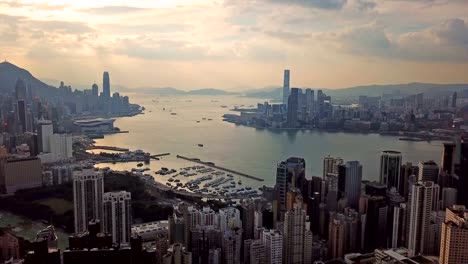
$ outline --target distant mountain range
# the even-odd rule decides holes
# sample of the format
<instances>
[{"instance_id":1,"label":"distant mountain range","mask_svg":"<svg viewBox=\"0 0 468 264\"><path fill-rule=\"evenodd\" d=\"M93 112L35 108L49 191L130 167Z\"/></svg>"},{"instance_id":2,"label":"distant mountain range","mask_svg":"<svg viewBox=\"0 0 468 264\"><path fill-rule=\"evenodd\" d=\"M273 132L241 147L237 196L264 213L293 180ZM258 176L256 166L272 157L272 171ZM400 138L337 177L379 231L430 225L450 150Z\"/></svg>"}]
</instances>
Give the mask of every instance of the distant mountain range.
<instances>
[{"instance_id":1,"label":"distant mountain range","mask_svg":"<svg viewBox=\"0 0 468 264\"><path fill-rule=\"evenodd\" d=\"M454 92L461 92L468 89L468 84L442 84L420 83L411 83L407 84L359 86L340 89L312 88L313 90L321 89L328 95L338 98L354 98L360 95L375 96L380 96L384 94L401 94L408 95L412 94L423 93L429 97L434 97L444 95L448 95ZM138 93L144 94L165 96L172 95L240 95L253 98L272 99L280 100L282 97L282 88L278 86L270 86L258 89L250 89L239 92L231 92L219 89L210 88L187 91L170 87L150 87L128 88L118 85L112 84L112 91ZM0 65L0 92L4 93L14 91L16 82L20 77L31 90L34 95L52 95L57 91L54 87L59 85L60 81L47 79L44 82L36 78L28 71L8 62L2 62ZM72 88L85 89L90 89L91 85L72 85Z\"/></svg>"}]
</instances>

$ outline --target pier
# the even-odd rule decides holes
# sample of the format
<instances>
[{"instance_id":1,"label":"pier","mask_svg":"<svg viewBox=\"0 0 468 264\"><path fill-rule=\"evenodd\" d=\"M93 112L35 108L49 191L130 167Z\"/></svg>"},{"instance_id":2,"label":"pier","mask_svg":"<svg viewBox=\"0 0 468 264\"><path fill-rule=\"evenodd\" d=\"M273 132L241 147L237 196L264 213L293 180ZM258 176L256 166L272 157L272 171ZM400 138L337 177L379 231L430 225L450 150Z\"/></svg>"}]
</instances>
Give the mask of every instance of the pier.
<instances>
[{"instance_id":1,"label":"pier","mask_svg":"<svg viewBox=\"0 0 468 264\"><path fill-rule=\"evenodd\" d=\"M226 168L214 165L213 163L209 162L205 162L195 158L190 158L179 155L177 155L177 159L178 158L190 161L210 167L227 172L239 175L247 178L252 179L259 181L263 181L265 180L251 175L236 171Z\"/></svg>"},{"instance_id":2,"label":"pier","mask_svg":"<svg viewBox=\"0 0 468 264\"><path fill-rule=\"evenodd\" d=\"M115 151L126 152L130 150L127 148L123 148L111 146L91 146L90 149L99 149Z\"/></svg>"},{"instance_id":3,"label":"pier","mask_svg":"<svg viewBox=\"0 0 468 264\"><path fill-rule=\"evenodd\" d=\"M160 157L167 156L171 155L169 154L171 153L163 153L159 154L155 154L150 156L152 159L156 159Z\"/></svg>"}]
</instances>

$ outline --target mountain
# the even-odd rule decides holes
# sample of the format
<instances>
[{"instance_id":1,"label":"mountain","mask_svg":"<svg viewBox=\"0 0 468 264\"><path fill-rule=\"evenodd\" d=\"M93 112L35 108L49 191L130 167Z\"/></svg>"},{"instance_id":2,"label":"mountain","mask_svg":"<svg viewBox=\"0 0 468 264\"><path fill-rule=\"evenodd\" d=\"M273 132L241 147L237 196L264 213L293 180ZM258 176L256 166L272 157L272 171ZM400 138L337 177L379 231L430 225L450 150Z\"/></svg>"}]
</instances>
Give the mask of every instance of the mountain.
<instances>
[{"instance_id":1,"label":"mountain","mask_svg":"<svg viewBox=\"0 0 468 264\"><path fill-rule=\"evenodd\" d=\"M206 95L210 96L229 95L237 94L238 93L233 93L218 89L206 88L208 89L202 89L187 91L174 88L170 87L161 87L163 88L155 87L139 87L141 88L129 89L129 91L137 93L152 95L160 95L164 96L175 95Z\"/></svg>"},{"instance_id":2,"label":"mountain","mask_svg":"<svg viewBox=\"0 0 468 264\"><path fill-rule=\"evenodd\" d=\"M409 83L407 84L383 85L378 85L358 86L340 89L321 89L328 95L338 98L356 98L361 95L372 96L380 96L384 94L394 94L409 95L423 93L428 97L434 97L446 95L450 95L454 92L461 92L464 90L468 89L468 84L443 84L421 83ZM281 99L282 95L282 88L280 87L273 88L269 87L265 88L245 91L244 94L246 97L275 99ZM321 88L311 88L316 90Z\"/></svg>"},{"instance_id":3,"label":"mountain","mask_svg":"<svg viewBox=\"0 0 468 264\"><path fill-rule=\"evenodd\" d=\"M33 95L43 96L47 96L54 95L55 91L54 87L48 85L34 77L30 72L15 65L5 61L5 62L0 63L0 93L9 93L15 90L15 86L18 79L22 79Z\"/></svg>"},{"instance_id":4,"label":"mountain","mask_svg":"<svg viewBox=\"0 0 468 264\"><path fill-rule=\"evenodd\" d=\"M209 88L205 89L194 90L186 92L187 94L192 95L228 95L239 94L225 91L224 90Z\"/></svg>"}]
</instances>

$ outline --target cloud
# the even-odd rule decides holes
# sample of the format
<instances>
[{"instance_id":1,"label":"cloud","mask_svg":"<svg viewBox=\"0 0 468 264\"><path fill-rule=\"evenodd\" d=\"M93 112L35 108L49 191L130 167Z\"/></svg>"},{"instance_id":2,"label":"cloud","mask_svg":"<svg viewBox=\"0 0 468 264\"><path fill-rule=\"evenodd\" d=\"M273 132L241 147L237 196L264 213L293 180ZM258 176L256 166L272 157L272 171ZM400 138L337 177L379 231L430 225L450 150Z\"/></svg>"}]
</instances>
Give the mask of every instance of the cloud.
<instances>
[{"instance_id":1,"label":"cloud","mask_svg":"<svg viewBox=\"0 0 468 264\"><path fill-rule=\"evenodd\" d=\"M91 8L86 9L82 9L79 11L86 13L102 15L107 15L124 14L129 13L140 12L144 11L151 10L150 8L144 8L129 6L105 6L101 7Z\"/></svg>"},{"instance_id":2,"label":"cloud","mask_svg":"<svg viewBox=\"0 0 468 264\"><path fill-rule=\"evenodd\" d=\"M352 28L339 32L322 34L317 36L338 48L351 54L361 56L363 55L403 60L463 63L468 62L468 27L465 21L461 19L450 19L421 31L411 32L393 36L385 32L385 27L374 23Z\"/></svg>"},{"instance_id":3,"label":"cloud","mask_svg":"<svg viewBox=\"0 0 468 264\"><path fill-rule=\"evenodd\" d=\"M89 33L95 30L89 27L87 23L83 22L79 22L57 21L47 21L29 20L28 23L31 29L37 29L48 32L48 33L53 32L58 32L64 34L80 34Z\"/></svg>"},{"instance_id":4,"label":"cloud","mask_svg":"<svg viewBox=\"0 0 468 264\"><path fill-rule=\"evenodd\" d=\"M273 3L284 4L298 5L306 7L322 9L334 10L341 9L346 5L347 1L348 0L266 0Z\"/></svg>"},{"instance_id":5,"label":"cloud","mask_svg":"<svg viewBox=\"0 0 468 264\"><path fill-rule=\"evenodd\" d=\"M0 44L2 44L15 43L19 37L18 26L18 22L25 18L18 16L12 16L8 15L0 14Z\"/></svg>"}]
</instances>

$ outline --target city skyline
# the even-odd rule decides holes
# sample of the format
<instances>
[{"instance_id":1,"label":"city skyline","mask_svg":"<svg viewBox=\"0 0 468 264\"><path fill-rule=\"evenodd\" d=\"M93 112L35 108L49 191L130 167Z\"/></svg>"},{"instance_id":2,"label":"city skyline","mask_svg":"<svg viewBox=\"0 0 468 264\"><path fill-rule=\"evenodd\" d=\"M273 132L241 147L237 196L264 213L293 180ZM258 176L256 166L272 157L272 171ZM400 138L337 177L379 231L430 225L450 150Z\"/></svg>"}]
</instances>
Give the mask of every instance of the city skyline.
<instances>
[{"instance_id":1,"label":"city skyline","mask_svg":"<svg viewBox=\"0 0 468 264\"><path fill-rule=\"evenodd\" d=\"M291 70L291 87L316 87L339 88L357 85L419 82L450 83L468 82L467 46L468 32L465 2L441 0L433 1L365 1L361 0L337 1L282 1L266 0L255 2L245 1L238 3L230 1L179 1L140 1L136 6L125 6L123 1L107 1L96 3L89 1L71 4L61 1L0 1L0 20L4 26L0 30L4 37L0 43L0 57L29 69L41 78L61 78L70 83L81 83L85 80L99 80L101 71L107 70L113 74L114 83L128 87L153 86L162 87L171 86L187 90L212 87L235 91L245 88L256 88L282 84L281 72L287 68ZM45 59L49 62L47 67L42 66Z\"/></svg>"}]
</instances>

